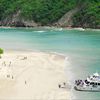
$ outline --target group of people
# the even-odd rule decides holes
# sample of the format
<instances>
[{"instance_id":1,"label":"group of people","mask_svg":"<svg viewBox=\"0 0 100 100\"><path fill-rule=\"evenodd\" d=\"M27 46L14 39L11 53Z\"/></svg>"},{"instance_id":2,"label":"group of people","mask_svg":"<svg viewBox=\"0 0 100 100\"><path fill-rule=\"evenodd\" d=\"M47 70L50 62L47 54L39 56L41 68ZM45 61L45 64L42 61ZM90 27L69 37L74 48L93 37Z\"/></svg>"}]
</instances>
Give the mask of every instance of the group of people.
<instances>
[{"instance_id":1,"label":"group of people","mask_svg":"<svg viewBox=\"0 0 100 100\"><path fill-rule=\"evenodd\" d=\"M8 73L7 78L10 78L11 76L11 79L14 79L13 75L9 75Z\"/></svg>"},{"instance_id":2,"label":"group of people","mask_svg":"<svg viewBox=\"0 0 100 100\"><path fill-rule=\"evenodd\" d=\"M2 63L2 66L6 66L4 67L9 66L10 68L11 64L11 61L9 61L8 65L4 60ZM7 74L7 78L15 79L14 78L14 76L13 75Z\"/></svg>"},{"instance_id":3,"label":"group of people","mask_svg":"<svg viewBox=\"0 0 100 100\"><path fill-rule=\"evenodd\" d=\"M75 84L78 86L79 85L84 85L84 82L81 80L75 80Z\"/></svg>"},{"instance_id":4,"label":"group of people","mask_svg":"<svg viewBox=\"0 0 100 100\"><path fill-rule=\"evenodd\" d=\"M2 66L7 66L6 62L4 61L2 64ZM8 65L10 68L11 64L11 60Z\"/></svg>"},{"instance_id":5,"label":"group of people","mask_svg":"<svg viewBox=\"0 0 100 100\"><path fill-rule=\"evenodd\" d=\"M26 60L28 58L26 56L21 59L22 60Z\"/></svg>"},{"instance_id":6,"label":"group of people","mask_svg":"<svg viewBox=\"0 0 100 100\"><path fill-rule=\"evenodd\" d=\"M58 84L58 87L61 88L66 88L66 83L64 81L62 84Z\"/></svg>"}]
</instances>

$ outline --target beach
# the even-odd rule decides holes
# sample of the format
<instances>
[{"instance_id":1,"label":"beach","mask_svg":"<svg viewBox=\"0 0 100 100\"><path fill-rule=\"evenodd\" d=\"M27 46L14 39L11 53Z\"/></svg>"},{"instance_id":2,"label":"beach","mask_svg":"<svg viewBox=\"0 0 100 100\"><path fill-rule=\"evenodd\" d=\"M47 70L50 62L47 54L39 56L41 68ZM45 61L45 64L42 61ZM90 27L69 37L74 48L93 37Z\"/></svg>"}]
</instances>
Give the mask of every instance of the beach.
<instances>
[{"instance_id":1,"label":"beach","mask_svg":"<svg viewBox=\"0 0 100 100\"><path fill-rule=\"evenodd\" d=\"M0 99L4 99L6 100L11 99L9 100L20 99L27 100L32 99L49 100L53 99L54 100L62 100L60 99L69 100L70 98L70 90L65 88L59 88L59 85L63 84L63 82L67 83L67 79L65 73L65 58L64 56L51 53L36 52L32 52L14 51L5 51L0 60ZM67 65L67 60L66 63Z\"/></svg>"},{"instance_id":2,"label":"beach","mask_svg":"<svg viewBox=\"0 0 100 100\"><path fill-rule=\"evenodd\" d=\"M98 92L88 92L90 93L84 92L80 92L76 91L73 89L74 85L74 81L78 79L86 79L87 76L92 74L96 72L100 73L100 32L96 30L86 29L84 31L80 29L70 29L44 28L40 27L42 28L0 28L0 48L4 49L4 54L2 55L2 59L0 59L0 99L3 100L13 100L17 99L20 100L33 99L52 100L60 100L65 99L63 100L74 99L81 100L82 98L95 100L96 99L100 99L100 93ZM64 82L66 82L68 88L59 88L60 83L63 87ZM69 85L70 84L72 88L70 90Z\"/></svg>"}]
</instances>

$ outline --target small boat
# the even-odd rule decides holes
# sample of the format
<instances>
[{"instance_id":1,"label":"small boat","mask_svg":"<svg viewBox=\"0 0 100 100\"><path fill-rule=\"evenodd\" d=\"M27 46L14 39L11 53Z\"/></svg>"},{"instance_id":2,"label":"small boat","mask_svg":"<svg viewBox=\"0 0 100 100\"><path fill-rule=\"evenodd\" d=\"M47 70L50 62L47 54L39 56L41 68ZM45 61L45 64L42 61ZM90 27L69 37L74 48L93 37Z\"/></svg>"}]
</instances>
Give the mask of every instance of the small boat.
<instances>
[{"instance_id":1,"label":"small boat","mask_svg":"<svg viewBox=\"0 0 100 100\"><path fill-rule=\"evenodd\" d=\"M87 77L86 80L75 80L75 88L74 86L75 90L81 91L85 91L96 92L100 92L100 75L98 73L94 73L94 74Z\"/></svg>"}]
</instances>

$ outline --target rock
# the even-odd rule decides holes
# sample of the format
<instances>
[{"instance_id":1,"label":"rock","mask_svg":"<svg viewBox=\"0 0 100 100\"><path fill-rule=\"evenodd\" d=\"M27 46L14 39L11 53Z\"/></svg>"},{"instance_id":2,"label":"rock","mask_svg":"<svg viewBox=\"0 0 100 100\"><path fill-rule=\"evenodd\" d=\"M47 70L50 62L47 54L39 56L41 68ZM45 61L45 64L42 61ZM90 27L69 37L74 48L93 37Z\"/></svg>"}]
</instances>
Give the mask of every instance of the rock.
<instances>
[{"instance_id":1,"label":"rock","mask_svg":"<svg viewBox=\"0 0 100 100\"><path fill-rule=\"evenodd\" d=\"M37 23L33 20L27 20L22 17L21 16L21 11L19 10L20 11L16 11L18 12L14 14L9 16L3 20L0 24L3 26L9 26L22 27L34 27L42 25L39 23Z\"/></svg>"},{"instance_id":2,"label":"rock","mask_svg":"<svg viewBox=\"0 0 100 100\"><path fill-rule=\"evenodd\" d=\"M77 13L79 10L79 8L74 8L76 9L73 9L66 13L62 18L58 20L59 21L53 24L55 26L57 26L60 27L58 26L63 27L71 27L73 25L73 21L72 18L76 12Z\"/></svg>"}]
</instances>

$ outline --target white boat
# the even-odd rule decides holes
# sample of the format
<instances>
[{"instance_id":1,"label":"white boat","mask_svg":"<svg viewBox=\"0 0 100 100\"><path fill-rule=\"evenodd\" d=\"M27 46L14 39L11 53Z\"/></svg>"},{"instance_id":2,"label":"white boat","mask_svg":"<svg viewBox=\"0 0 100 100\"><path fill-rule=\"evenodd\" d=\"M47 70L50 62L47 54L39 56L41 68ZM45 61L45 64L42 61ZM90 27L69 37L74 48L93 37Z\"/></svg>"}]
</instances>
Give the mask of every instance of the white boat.
<instances>
[{"instance_id":1,"label":"white boat","mask_svg":"<svg viewBox=\"0 0 100 100\"><path fill-rule=\"evenodd\" d=\"M94 92L92 91L96 92L100 92L100 75L97 73L92 74L94 75L88 76L86 80L76 80L75 83L75 88L74 86L75 90L82 91L89 91Z\"/></svg>"}]
</instances>

